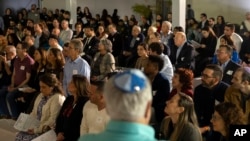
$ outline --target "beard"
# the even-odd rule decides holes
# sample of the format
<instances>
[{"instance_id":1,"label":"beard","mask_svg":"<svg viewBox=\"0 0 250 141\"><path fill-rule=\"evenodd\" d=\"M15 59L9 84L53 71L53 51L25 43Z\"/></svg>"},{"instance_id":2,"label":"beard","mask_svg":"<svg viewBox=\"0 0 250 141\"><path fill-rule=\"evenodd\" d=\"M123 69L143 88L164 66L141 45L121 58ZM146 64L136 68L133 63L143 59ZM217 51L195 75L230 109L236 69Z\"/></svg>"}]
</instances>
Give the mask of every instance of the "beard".
<instances>
[{"instance_id":1,"label":"beard","mask_svg":"<svg viewBox=\"0 0 250 141\"><path fill-rule=\"evenodd\" d=\"M211 88L214 84L215 83L214 80L212 80L208 82L206 82L202 80L202 85L207 88Z\"/></svg>"}]
</instances>

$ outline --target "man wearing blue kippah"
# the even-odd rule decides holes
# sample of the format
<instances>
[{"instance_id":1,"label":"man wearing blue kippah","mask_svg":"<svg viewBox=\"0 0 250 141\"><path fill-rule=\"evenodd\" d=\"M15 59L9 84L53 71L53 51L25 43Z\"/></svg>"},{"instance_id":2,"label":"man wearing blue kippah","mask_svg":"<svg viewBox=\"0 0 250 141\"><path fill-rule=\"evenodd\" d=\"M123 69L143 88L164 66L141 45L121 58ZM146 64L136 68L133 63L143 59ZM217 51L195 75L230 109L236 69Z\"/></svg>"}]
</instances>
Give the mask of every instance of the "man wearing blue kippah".
<instances>
[{"instance_id":1,"label":"man wearing blue kippah","mask_svg":"<svg viewBox=\"0 0 250 141\"><path fill-rule=\"evenodd\" d=\"M106 102L106 108L109 115L111 119L104 131L98 134L90 134L80 137L79 141L157 141L154 137L154 132L153 128L148 125L151 117L151 106L152 100L151 87L149 82L145 75L139 70L132 69L121 73L117 74L111 78L109 80L106 84L104 90L104 98Z\"/></svg>"}]
</instances>

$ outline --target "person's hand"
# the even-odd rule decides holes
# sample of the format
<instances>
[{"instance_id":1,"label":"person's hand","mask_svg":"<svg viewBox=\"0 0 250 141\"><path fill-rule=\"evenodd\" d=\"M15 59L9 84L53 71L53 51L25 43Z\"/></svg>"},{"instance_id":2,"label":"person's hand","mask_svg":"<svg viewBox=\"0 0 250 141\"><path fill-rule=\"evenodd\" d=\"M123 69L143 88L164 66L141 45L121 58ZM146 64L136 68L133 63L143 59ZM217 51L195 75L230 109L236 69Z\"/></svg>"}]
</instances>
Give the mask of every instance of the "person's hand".
<instances>
[{"instance_id":1,"label":"person's hand","mask_svg":"<svg viewBox=\"0 0 250 141\"><path fill-rule=\"evenodd\" d=\"M33 133L34 135L34 129L28 129L27 133L32 135Z\"/></svg>"},{"instance_id":2,"label":"person's hand","mask_svg":"<svg viewBox=\"0 0 250 141\"><path fill-rule=\"evenodd\" d=\"M199 47L204 48L207 46L205 44L200 44L202 45Z\"/></svg>"},{"instance_id":3,"label":"person's hand","mask_svg":"<svg viewBox=\"0 0 250 141\"><path fill-rule=\"evenodd\" d=\"M97 80L97 76L92 76L91 79L92 81L96 81Z\"/></svg>"},{"instance_id":4,"label":"person's hand","mask_svg":"<svg viewBox=\"0 0 250 141\"><path fill-rule=\"evenodd\" d=\"M14 86L9 86L8 88L8 92L11 92L15 90L17 88L12 87Z\"/></svg>"},{"instance_id":5,"label":"person's hand","mask_svg":"<svg viewBox=\"0 0 250 141\"><path fill-rule=\"evenodd\" d=\"M6 64L7 61L6 56L0 55L0 61Z\"/></svg>"},{"instance_id":6,"label":"person's hand","mask_svg":"<svg viewBox=\"0 0 250 141\"><path fill-rule=\"evenodd\" d=\"M201 133L206 133L204 132L210 131L210 127L208 126L203 126L205 127L201 127L200 130Z\"/></svg>"},{"instance_id":7,"label":"person's hand","mask_svg":"<svg viewBox=\"0 0 250 141\"><path fill-rule=\"evenodd\" d=\"M25 88L23 92L26 93L31 93L37 91L35 89L28 87L26 88Z\"/></svg>"},{"instance_id":8,"label":"person's hand","mask_svg":"<svg viewBox=\"0 0 250 141\"><path fill-rule=\"evenodd\" d=\"M131 54L131 53L127 51L123 51L123 55L126 56L132 55Z\"/></svg>"},{"instance_id":9,"label":"person's hand","mask_svg":"<svg viewBox=\"0 0 250 141\"><path fill-rule=\"evenodd\" d=\"M64 139L64 133L60 132L61 133L58 133L56 141L63 141Z\"/></svg>"}]
</instances>

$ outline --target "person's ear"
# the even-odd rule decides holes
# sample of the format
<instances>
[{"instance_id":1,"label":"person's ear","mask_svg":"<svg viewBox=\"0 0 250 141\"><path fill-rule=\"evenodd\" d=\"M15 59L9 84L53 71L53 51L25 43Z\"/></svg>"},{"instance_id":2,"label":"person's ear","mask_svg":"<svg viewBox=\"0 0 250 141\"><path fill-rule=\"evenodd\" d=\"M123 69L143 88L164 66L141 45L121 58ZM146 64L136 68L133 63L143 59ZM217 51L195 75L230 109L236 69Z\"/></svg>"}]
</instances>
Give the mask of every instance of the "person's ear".
<instances>
[{"instance_id":1,"label":"person's ear","mask_svg":"<svg viewBox=\"0 0 250 141\"><path fill-rule=\"evenodd\" d=\"M185 108L183 107L178 107L177 111L179 114L183 112L184 112Z\"/></svg>"},{"instance_id":2,"label":"person's ear","mask_svg":"<svg viewBox=\"0 0 250 141\"><path fill-rule=\"evenodd\" d=\"M149 101L146 106L145 115L144 116L148 123L151 118L151 109L152 111L151 107L152 108L151 104L152 106L152 101Z\"/></svg>"}]
</instances>

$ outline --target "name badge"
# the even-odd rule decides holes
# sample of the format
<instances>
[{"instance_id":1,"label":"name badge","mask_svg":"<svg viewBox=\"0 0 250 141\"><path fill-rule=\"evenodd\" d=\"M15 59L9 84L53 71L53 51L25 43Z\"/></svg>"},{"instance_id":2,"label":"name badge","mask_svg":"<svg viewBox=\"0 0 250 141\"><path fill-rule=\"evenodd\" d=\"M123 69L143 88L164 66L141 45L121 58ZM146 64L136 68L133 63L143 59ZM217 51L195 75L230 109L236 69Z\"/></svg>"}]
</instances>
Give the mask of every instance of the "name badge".
<instances>
[{"instance_id":1,"label":"name badge","mask_svg":"<svg viewBox=\"0 0 250 141\"><path fill-rule=\"evenodd\" d=\"M78 71L77 70L73 70L73 75L78 74Z\"/></svg>"},{"instance_id":2,"label":"name badge","mask_svg":"<svg viewBox=\"0 0 250 141\"><path fill-rule=\"evenodd\" d=\"M21 70L25 70L25 66L21 66L20 69Z\"/></svg>"},{"instance_id":3,"label":"name badge","mask_svg":"<svg viewBox=\"0 0 250 141\"><path fill-rule=\"evenodd\" d=\"M97 123L102 123L103 119L100 117L99 116L96 120Z\"/></svg>"},{"instance_id":4,"label":"name badge","mask_svg":"<svg viewBox=\"0 0 250 141\"><path fill-rule=\"evenodd\" d=\"M155 96L157 91L153 91L152 93L154 97Z\"/></svg>"},{"instance_id":5,"label":"name badge","mask_svg":"<svg viewBox=\"0 0 250 141\"><path fill-rule=\"evenodd\" d=\"M228 70L226 74L231 75L233 74L233 71L232 70Z\"/></svg>"}]
</instances>

